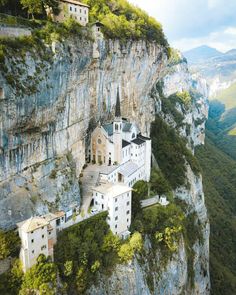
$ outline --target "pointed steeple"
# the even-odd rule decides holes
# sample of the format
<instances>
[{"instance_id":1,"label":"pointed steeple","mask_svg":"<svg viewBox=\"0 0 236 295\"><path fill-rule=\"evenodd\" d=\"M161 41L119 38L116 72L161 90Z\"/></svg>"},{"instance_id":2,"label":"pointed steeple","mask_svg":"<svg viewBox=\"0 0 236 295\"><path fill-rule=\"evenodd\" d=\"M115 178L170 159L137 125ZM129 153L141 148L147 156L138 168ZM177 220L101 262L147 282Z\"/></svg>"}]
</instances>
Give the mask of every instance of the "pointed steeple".
<instances>
[{"instance_id":1,"label":"pointed steeple","mask_svg":"<svg viewBox=\"0 0 236 295\"><path fill-rule=\"evenodd\" d=\"M121 117L121 112L120 101L119 90L119 86L117 89L117 98L116 102L115 115L116 119L117 118Z\"/></svg>"}]
</instances>

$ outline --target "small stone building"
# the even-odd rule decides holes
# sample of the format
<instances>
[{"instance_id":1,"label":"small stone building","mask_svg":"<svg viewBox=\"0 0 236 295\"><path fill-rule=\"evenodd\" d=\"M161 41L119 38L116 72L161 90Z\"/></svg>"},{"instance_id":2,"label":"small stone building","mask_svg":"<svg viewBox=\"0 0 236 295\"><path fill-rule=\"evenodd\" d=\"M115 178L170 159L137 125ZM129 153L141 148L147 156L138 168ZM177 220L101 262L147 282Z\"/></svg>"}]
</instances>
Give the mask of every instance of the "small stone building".
<instances>
[{"instance_id":1,"label":"small stone building","mask_svg":"<svg viewBox=\"0 0 236 295\"><path fill-rule=\"evenodd\" d=\"M19 235L21 240L21 245L20 258L23 268L24 273L35 264L36 264L38 256L43 253L46 257L50 256L53 260L53 248L57 240L57 235L58 231L62 230L65 219L65 212L58 212L54 214L50 213L40 217L32 217L24 221L17 224L18 228Z\"/></svg>"},{"instance_id":2,"label":"small stone building","mask_svg":"<svg viewBox=\"0 0 236 295\"><path fill-rule=\"evenodd\" d=\"M71 18L75 20L81 24L82 26L86 26L89 21L89 6L80 2L76 0L60 0L59 3L60 14L54 16L54 20L58 22L62 22L69 18Z\"/></svg>"}]
</instances>

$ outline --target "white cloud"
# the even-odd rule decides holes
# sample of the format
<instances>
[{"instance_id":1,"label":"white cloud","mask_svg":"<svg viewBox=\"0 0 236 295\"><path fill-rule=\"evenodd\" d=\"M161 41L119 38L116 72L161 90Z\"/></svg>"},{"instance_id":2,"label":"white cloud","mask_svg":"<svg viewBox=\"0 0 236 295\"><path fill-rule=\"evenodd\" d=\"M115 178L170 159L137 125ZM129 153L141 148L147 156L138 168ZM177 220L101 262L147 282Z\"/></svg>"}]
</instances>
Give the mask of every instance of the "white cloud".
<instances>
[{"instance_id":1,"label":"white cloud","mask_svg":"<svg viewBox=\"0 0 236 295\"><path fill-rule=\"evenodd\" d=\"M128 0L131 2L139 6L160 21L171 45L173 44L183 50L187 50L196 46L207 44L205 45L215 46L220 50L225 51L232 48L236 48L236 38L235 34L236 26L236 19L235 15L236 7L236 0L209 0Z\"/></svg>"},{"instance_id":2,"label":"white cloud","mask_svg":"<svg viewBox=\"0 0 236 295\"><path fill-rule=\"evenodd\" d=\"M171 45L183 51L184 51L203 45L207 45L214 48L218 49L220 51L225 52L233 48L236 48L236 27L229 27L221 31L215 32L213 32L206 36L198 38L184 38L174 41Z\"/></svg>"}]
</instances>

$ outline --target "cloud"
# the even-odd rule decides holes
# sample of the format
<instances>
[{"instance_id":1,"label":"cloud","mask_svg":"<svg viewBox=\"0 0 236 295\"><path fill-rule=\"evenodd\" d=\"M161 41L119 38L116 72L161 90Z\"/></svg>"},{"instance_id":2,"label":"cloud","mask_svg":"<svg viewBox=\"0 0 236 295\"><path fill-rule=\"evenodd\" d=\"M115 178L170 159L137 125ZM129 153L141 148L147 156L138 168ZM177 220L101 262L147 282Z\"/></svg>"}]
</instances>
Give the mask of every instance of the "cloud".
<instances>
[{"instance_id":1,"label":"cloud","mask_svg":"<svg viewBox=\"0 0 236 295\"><path fill-rule=\"evenodd\" d=\"M234 35L232 29L236 27L236 19L235 15L236 7L236 0L210 0L132 0L129 1L144 9L162 23L165 32L170 43L177 44L182 44L181 49L186 45L186 49L194 44L207 41L212 43L210 44L217 44L218 48L227 48L232 45L236 47L233 37ZM223 40L228 44L223 44L223 41L220 41L220 34L223 34ZM226 37L230 35L230 39L228 41ZM230 30L227 32L224 30Z\"/></svg>"},{"instance_id":2,"label":"cloud","mask_svg":"<svg viewBox=\"0 0 236 295\"><path fill-rule=\"evenodd\" d=\"M174 47L184 51L203 45L207 45L214 48L218 49L220 51L225 52L233 48L236 48L236 27L229 27L221 31L215 32L213 32L208 35L198 38L184 38L174 41L173 44Z\"/></svg>"}]
</instances>

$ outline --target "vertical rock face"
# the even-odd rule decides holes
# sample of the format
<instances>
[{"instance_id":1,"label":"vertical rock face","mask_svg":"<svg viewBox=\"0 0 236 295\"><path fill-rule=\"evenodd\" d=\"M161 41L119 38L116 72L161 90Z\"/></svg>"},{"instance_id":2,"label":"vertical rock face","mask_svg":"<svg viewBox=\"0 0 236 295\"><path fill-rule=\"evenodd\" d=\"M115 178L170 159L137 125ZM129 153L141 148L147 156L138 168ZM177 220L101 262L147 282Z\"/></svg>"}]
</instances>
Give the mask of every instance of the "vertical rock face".
<instances>
[{"instance_id":1,"label":"vertical rock face","mask_svg":"<svg viewBox=\"0 0 236 295\"><path fill-rule=\"evenodd\" d=\"M171 117L163 113L161 101L157 93L153 90L159 80L163 79L163 91L166 96L192 88L198 93L191 107L183 113L185 124L180 131L181 135L187 138L190 149L194 152L194 146L204 143L205 122L207 114L207 89L203 81L195 81L190 75L184 62L171 66L167 64L167 58L163 48L154 43L132 42L122 45L117 41L98 40L96 46L91 42L83 40L68 40L63 43L55 43L47 50L51 57L51 63L41 60L39 56L27 56L24 65L16 55L6 62L9 70L15 65L24 72L18 81L23 85L27 85L27 77L34 77L36 81L34 94L20 94L6 82L4 75L0 75L0 86L5 94L0 99L0 227L8 228L33 214L40 213L55 209L67 209L72 205L80 205L78 177L85 162L86 139L96 122L111 119L114 112L117 90L120 89L122 115L137 123L143 134L150 135L150 126L156 114L161 115L168 124L176 125ZM177 197L184 199L197 214L202 227L203 243L194 245L195 255L194 289L189 286L186 254L183 240L180 241L178 251L167 265L158 275L150 273L155 279L154 286L150 287L147 282L148 261L141 265L136 258L130 265L118 266L109 278L101 277L99 285L88 290L89 294L209 294L209 270L208 266L209 246L209 227L202 188L201 177L196 177L188 167L188 177L190 188L179 188L175 193ZM99 57L94 59L94 48L98 49ZM155 259L158 264L160 254L157 253ZM187 125L191 126L187 133ZM43 69L39 73L38 68Z\"/></svg>"},{"instance_id":2,"label":"vertical rock face","mask_svg":"<svg viewBox=\"0 0 236 295\"><path fill-rule=\"evenodd\" d=\"M98 120L108 119L113 111L116 98L117 89L119 86L122 105L122 115L138 121L143 133L148 134L151 122L154 117L154 102L148 95L152 86L159 76L166 58L162 48L154 43L138 42L131 42L123 46L117 41L98 41L99 59L93 59L94 43L84 40L75 40L52 44L47 53L51 59L50 63L43 60L38 56L27 55L24 64L16 55L6 62L7 70L18 70L24 73L18 79L19 84L25 86L25 93L19 95L18 89L10 87L4 79L4 75L0 76L0 84L5 96L0 99L1 112L0 117L0 205L1 210L0 227L6 227L35 213L41 213L51 207L66 209L73 203L80 203L78 181L73 181L79 175L85 162L85 147L86 137ZM70 166L75 166L70 179L62 179L56 171L60 171L57 162L70 152ZM33 85L37 90L34 94L29 95L26 88L29 76L37 82ZM19 178L30 184L27 189L15 182L15 175ZM47 188L49 183L54 189L50 192ZM64 184L67 190L60 188ZM17 203L17 208L13 205Z\"/></svg>"},{"instance_id":3,"label":"vertical rock face","mask_svg":"<svg viewBox=\"0 0 236 295\"><path fill-rule=\"evenodd\" d=\"M87 293L99 295L104 294L117 294L146 295L153 294L157 295L172 294L199 294L203 295L210 294L209 253L209 223L206 210L201 176L196 176L188 165L187 170L188 187L179 187L174 193L176 197L186 202L189 207L189 213L194 212L197 218L196 222L201 229L202 239L195 242L193 246L194 254L193 268L194 272L192 283L190 283L190 275L188 267L188 261L185 244L183 239L181 239L178 246L178 250L165 266L161 266L160 253L157 252L152 262L156 268L156 272L150 269L149 258L141 262L136 258L128 265L117 266L110 277L101 277L97 286L92 286ZM160 78L163 82L162 89L164 96L167 97L174 93L191 90L195 93L191 107L183 111L177 103L176 108L184 115L183 126L179 129L181 136L186 137L190 149L194 154L194 147L204 143L205 133L205 123L208 113L208 105L207 101L208 91L207 86L204 80L197 80L188 73L187 64L183 61L176 65L172 66L168 65L162 73ZM177 125L171 115L162 112L162 103L154 85L151 96L155 103L155 112L163 118L167 124L177 128ZM147 239L145 242L145 252L149 253L150 245ZM148 282L148 276L151 276L154 282L151 286ZM190 132L186 132L186 125L191 125Z\"/></svg>"}]
</instances>

